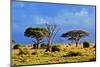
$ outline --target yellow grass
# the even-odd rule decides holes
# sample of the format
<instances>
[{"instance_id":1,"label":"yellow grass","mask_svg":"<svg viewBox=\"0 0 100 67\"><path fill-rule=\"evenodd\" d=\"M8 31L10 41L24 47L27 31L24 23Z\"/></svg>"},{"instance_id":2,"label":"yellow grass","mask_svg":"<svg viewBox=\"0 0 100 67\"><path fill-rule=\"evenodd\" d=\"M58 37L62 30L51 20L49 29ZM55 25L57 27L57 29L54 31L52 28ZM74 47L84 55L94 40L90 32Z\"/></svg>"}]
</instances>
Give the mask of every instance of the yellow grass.
<instances>
[{"instance_id":1,"label":"yellow grass","mask_svg":"<svg viewBox=\"0 0 100 67\"><path fill-rule=\"evenodd\" d=\"M23 47L20 49L26 48L27 54L20 54L19 56L20 50L18 49L12 49L12 65L24 65L39 64L45 64L58 63L62 63L77 62L90 61L95 60L96 56L95 48L92 47L95 45L92 45L88 48L83 48L82 44L81 46L80 44L77 48L76 45L72 44L74 45L68 46L70 45L61 45L60 47L62 50L58 52L59 51L51 52L45 52L45 49L32 49L32 47ZM78 53L82 54L81 55L73 56L69 56L67 55L71 52Z\"/></svg>"}]
</instances>

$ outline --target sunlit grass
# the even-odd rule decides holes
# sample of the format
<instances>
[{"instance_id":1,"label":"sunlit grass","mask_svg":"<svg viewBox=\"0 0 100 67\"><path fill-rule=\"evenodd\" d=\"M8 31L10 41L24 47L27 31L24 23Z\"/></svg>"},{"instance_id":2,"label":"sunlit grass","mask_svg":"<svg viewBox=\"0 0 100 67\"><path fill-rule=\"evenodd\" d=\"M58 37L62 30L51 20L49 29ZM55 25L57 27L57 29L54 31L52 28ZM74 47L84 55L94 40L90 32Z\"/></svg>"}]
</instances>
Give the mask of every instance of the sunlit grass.
<instances>
[{"instance_id":1,"label":"sunlit grass","mask_svg":"<svg viewBox=\"0 0 100 67\"><path fill-rule=\"evenodd\" d=\"M90 61L95 60L96 56L95 53L96 55L95 50L95 49L94 47L93 49L94 45L92 45L88 48L83 48L83 45L79 45L77 48L74 44L72 45L68 46L70 45L60 45L61 51L49 52L45 52L45 49L33 49L30 47L23 47L19 49L12 49L12 65L24 65L39 64L45 64L58 63L62 63L77 62ZM20 53L20 49L24 50L22 49L25 48L25 50L24 51L28 53L25 54L18 54ZM72 54L69 53L72 52ZM74 52L75 55L73 55Z\"/></svg>"}]
</instances>

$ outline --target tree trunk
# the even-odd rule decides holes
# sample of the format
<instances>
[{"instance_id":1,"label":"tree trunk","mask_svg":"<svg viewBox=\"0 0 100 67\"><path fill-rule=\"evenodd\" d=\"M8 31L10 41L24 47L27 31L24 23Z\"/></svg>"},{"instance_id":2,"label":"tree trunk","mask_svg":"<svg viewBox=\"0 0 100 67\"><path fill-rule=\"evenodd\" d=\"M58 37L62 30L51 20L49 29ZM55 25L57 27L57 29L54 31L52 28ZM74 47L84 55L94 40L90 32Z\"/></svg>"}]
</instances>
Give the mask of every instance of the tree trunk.
<instances>
[{"instance_id":1,"label":"tree trunk","mask_svg":"<svg viewBox=\"0 0 100 67\"><path fill-rule=\"evenodd\" d=\"M39 48L39 44L35 44L37 45L37 50Z\"/></svg>"},{"instance_id":2,"label":"tree trunk","mask_svg":"<svg viewBox=\"0 0 100 67\"><path fill-rule=\"evenodd\" d=\"M46 52L49 51L51 51L51 46L50 48L51 42L51 40L49 40L47 47Z\"/></svg>"},{"instance_id":3,"label":"tree trunk","mask_svg":"<svg viewBox=\"0 0 100 67\"><path fill-rule=\"evenodd\" d=\"M38 39L37 40L37 49L38 49L40 44L42 40Z\"/></svg>"},{"instance_id":4,"label":"tree trunk","mask_svg":"<svg viewBox=\"0 0 100 67\"><path fill-rule=\"evenodd\" d=\"M36 45L36 44L33 45L34 47L35 50L37 48Z\"/></svg>"},{"instance_id":5,"label":"tree trunk","mask_svg":"<svg viewBox=\"0 0 100 67\"><path fill-rule=\"evenodd\" d=\"M76 47L78 47L78 42L76 42Z\"/></svg>"},{"instance_id":6,"label":"tree trunk","mask_svg":"<svg viewBox=\"0 0 100 67\"><path fill-rule=\"evenodd\" d=\"M37 45L37 50L39 47L40 42L38 40Z\"/></svg>"},{"instance_id":7,"label":"tree trunk","mask_svg":"<svg viewBox=\"0 0 100 67\"><path fill-rule=\"evenodd\" d=\"M76 47L78 47L79 40L80 39L76 40Z\"/></svg>"}]
</instances>

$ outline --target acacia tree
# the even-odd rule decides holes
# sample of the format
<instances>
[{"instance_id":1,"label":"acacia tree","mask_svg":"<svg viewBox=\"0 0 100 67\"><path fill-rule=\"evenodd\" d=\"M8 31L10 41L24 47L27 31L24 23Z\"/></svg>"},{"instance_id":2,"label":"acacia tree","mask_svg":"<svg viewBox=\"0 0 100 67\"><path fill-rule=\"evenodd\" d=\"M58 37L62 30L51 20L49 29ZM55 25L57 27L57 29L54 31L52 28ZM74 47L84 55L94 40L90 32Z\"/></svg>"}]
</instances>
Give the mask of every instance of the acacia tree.
<instances>
[{"instance_id":1,"label":"acacia tree","mask_svg":"<svg viewBox=\"0 0 100 67\"><path fill-rule=\"evenodd\" d=\"M47 39L48 43L46 51L50 51L50 45L52 44L55 37L58 31L57 29L57 25L55 24L46 24L47 35Z\"/></svg>"},{"instance_id":2,"label":"acacia tree","mask_svg":"<svg viewBox=\"0 0 100 67\"><path fill-rule=\"evenodd\" d=\"M69 31L63 34L62 33L62 37L67 37L69 41L70 40L74 40L76 44L76 48L77 47L80 40L81 39L84 37L88 36L90 34L85 31L81 30L71 30L73 31Z\"/></svg>"},{"instance_id":3,"label":"acacia tree","mask_svg":"<svg viewBox=\"0 0 100 67\"><path fill-rule=\"evenodd\" d=\"M46 29L44 28L37 28L39 27L35 28L30 27L26 29L24 33L25 36L27 37L31 37L32 38L32 42L34 42L34 48L38 48L39 46L39 44L43 43L43 38L46 37Z\"/></svg>"},{"instance_id":4,"label":"acacia tree","mask_svg":"<svg viewBox=\"0 0 100 67\"><path fill-rule=\"evenodd\" d=\"M74 42L74 38L72 37L67 39L67 40L71 41L72 44ZM70 43L69 45L71 45Z\"/></svg>"}]
</instances>

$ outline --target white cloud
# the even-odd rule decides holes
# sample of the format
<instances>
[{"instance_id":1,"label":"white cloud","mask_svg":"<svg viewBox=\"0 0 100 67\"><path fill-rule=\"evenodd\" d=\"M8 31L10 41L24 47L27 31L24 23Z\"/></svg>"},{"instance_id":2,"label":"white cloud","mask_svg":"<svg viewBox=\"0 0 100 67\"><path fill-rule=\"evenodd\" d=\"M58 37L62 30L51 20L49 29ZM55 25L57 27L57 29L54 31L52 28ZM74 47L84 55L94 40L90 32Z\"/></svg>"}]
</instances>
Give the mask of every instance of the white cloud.
<instances>
[{"instance_id":1,"label":"white cloud","mask_svg":"<svg viewBox=\"0 0 100 67\"><path fill-rule=\"evenodd\" d=\"M84 8L80 9L82 10L77 10L76 12L74 11L63 10L59 11L55 17L56 18L53 18L54 21L60 25L64 25L68 26L66 25L73 26L76 27L74 26L78 27L76 26L86 27L93 26L95 23L94 19L95 21L94 16L90 16L88 10Z\"/></svg>"},{"instance_id":2,"label":"white cloud","mask_svg":"<svg viewBox=\"0 0 100 67\"><path fill-rule=\"evenodd\" d=\"M79 16L88 15L88 11L84 8L82 9L78 12L75 13L76 16Z\"/></svg>"},{"instance_id":3,"label":"white cloud","mask_svg":"<svg viewBox=\"0 0 100 67\"><path fill-rule=\"evenodd\" d=\"M92 26L95 24L94 19L94 17L90 16L89 17L89 13L87 9L83 8L81 10L77 10L76 12L66 10L62 10L57 12L54 17L45 16L39 15L34 15L33 18L33 22L36 24L42 24L51 23L49 24L55 23L59 25L72 26L76 26L74 27L80 26L84 27L89 26L87 27Z\"/></svg>"},{"instance_id":4,"label":"white cloud","mask_svg":"<svg viewBox=\"0 0 100 67\"><path fill-rule=\"evenodd\" d=\"M40 16L35 16L33 17L36 24L44 24L48 23L48 21L42 17Z\"/></svg>"}]
</instances>

